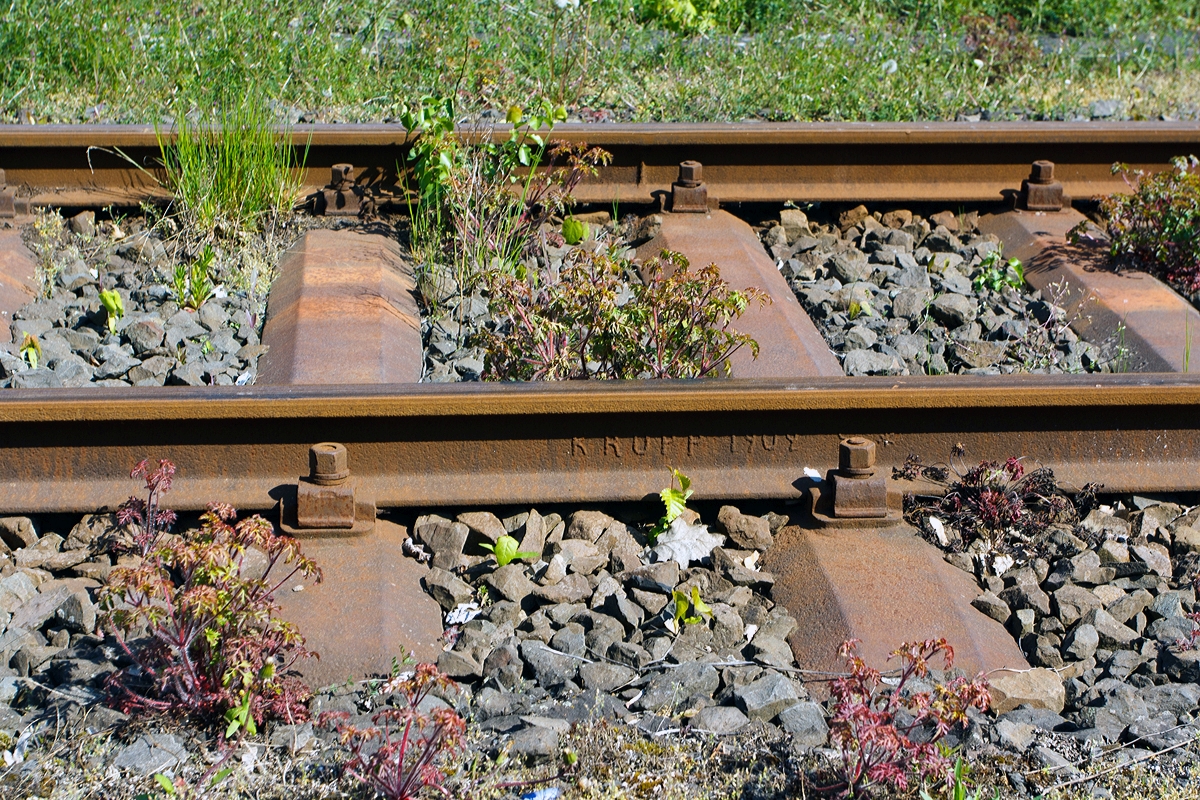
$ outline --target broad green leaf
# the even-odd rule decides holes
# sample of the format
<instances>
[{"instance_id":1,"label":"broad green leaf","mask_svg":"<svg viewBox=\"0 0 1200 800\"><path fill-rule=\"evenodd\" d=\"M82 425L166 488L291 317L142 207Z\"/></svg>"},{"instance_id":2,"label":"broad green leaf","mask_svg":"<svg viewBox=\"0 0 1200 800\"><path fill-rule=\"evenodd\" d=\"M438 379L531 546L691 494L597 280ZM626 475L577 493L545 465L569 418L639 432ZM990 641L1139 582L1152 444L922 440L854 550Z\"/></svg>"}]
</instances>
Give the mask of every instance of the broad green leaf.
<instances>
[{"instance_id":1,"label":"broad green leaf","mask_svg":"<svg viewBox=\"0 0 1200 800\"><path fill-rule=\"evenodd\" d=\"M503 567L517 559L531 558L539 556L540 553L520 551L517 549L519 544L515 538L507 535L500 537L493 548L489 548L494 552L498 566Z\"/></svg>"},{"instance_id":2,"label":"broad green leaf","mask_svg":"<svg viewBox=\"0 0 1200 800\"><path fill-rule=\"evenodd\" d=\"M165 775L157 772L153 777L165 793L170 796L174 796L176 793L176 788L172 780Z\"/></svg>"},{"instance_id":3,"label":"broad green leaf","mask_svg":"<svg viewBox=\"0 0 1200 800\"><path fill-rule=\"evenodd\" d=\"M588 235L588 225L584 222L580 221L573 217L568 217L563 220L561 230L562 236L567 244L572 245L576 245L583 241Z\"/></svg>"},{"instance_id":4,"label":"broad green leaf","mask_svg":"<svg viewBox=\"0 0 1200 800\"><path fill-rule=\"evenodd\" d=\"M699 588L693 585L691 593L691 600L693 609L700 615L712 616L712 609L701 599Z\"/></svg>"}]
</instances>

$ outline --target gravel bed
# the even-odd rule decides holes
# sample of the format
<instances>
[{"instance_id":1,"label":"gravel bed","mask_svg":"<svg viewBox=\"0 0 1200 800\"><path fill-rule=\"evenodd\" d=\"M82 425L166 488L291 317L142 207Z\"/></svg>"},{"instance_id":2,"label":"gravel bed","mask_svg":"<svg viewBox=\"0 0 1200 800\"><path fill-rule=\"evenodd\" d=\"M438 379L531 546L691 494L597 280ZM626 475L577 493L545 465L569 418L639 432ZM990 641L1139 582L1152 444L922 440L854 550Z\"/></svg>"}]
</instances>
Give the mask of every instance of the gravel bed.
<instances>
[{"instance_id":1,"label":"gravel bed","mask_svg":"<svg viewBox=\"0 0 1200 800\"><path fill-rule=\"evenodd\" d=\"M82 387L86 386L241 385L254 383L258 358L267 348L259 342L266 302L265 291L231 290L214 279L214 294L196 310L181 308L171 284L176 263L190 264L198 255L164 224L149 226L144 218L97 221L93 212L86 211L66 221L59 231L52 225L40 231L34 224L24 226L21 234L32 251L56 269L49 295L39 297L14 313L10 326L12 343L0 346L0 387L25 388ZM247 237L218 259L251 275L249 283L267 287L279 254L303 228L330 224L318 218L296 216L283 227L281 241L266 237ZM110 333L99 293L114 289L122 298L126 312ZM26 334L35 337L41 352L36 368L20 353Z\"/></svg>"},{"instance_id":2,"label":"gravel bed","mask_svg":"<svg viewBox=\"0 0 1200 800\"><path fill-rule=\"evenodd\" d=\"M981 235L977 227L978 213L944 211L924 217L902 208L882 213L859 206L822 221L810 221L800 209L786 209L761 227L761 240L849 375L989 374L1111 371L1124 368L1119 342L1082 342L1068 325L1088 309L1059 306L1065 292L1042 292L1004 286L999 292L976 281L985 258L1002 246L994 235Z\"/></svg>"},{"instance_id":3,"label":"gravel bed","mask_svg":"<svg viewBox=\"0 0 1200 800\"><path fill-rule=\"evenodd\" d=\"M788 517L771 512L757 517L725 505L705 523L692 511L650 547L645 514L637 509L499 515L486 511L420 516L410 527L410 552L430 565L423 585L447 615L440 668L456 677L458 687L429 702L454 706L469 720L469 751L449 784L469 796L515 797L526 790L483 790L503 779L554 778L565 747L580 754L580 771L558 781L581 797L627 796L797 796L805 774L826 775L836 755L829 742L828 707L796 668L786 638L797 622L770 598L774 577L757 565ZM1191 582L1200 558L1200 509L1138 498L1095 510L1077 525L1052 528L1037 556L995 572L985 554L959 548L948 530L947 561L979 576L980 594L972 605L1006 625L1036 667L1032 671L991 677L1006 699L1002 714L976 714L944 741L962 747L976 781L1007 798L1032 797L1052 784L1186 743L1200 734L1200 650L1183 650L1197 605ZM116 523L111 514L96 514L71 525L60 518L0 518L0 752L7 750L0 785L50 788L39 796L76 796L52 789L76 786L124 797L150 786L155 771L199 777L218 749L212 734L176 720L131 720L104 706L104 679L126 661L111 638L96 635L95 592L115 561L100 545ZM226 792L254 790L260 796L336 797L351 786L334 769L343 753L332 731L309 723L270 726L230 757L237 771ZM1193 742L1109 777L1114 788L1136 778L1184 798L1200 786L1200 752ZM359 725L391 700L372 679L329 687L313 697L312 712L347 711ZM712 614L671 629L673 589L688 594L696 586ZM478 546L507 534L541 559L500 566Z\"/></svg>"}]
</instances>

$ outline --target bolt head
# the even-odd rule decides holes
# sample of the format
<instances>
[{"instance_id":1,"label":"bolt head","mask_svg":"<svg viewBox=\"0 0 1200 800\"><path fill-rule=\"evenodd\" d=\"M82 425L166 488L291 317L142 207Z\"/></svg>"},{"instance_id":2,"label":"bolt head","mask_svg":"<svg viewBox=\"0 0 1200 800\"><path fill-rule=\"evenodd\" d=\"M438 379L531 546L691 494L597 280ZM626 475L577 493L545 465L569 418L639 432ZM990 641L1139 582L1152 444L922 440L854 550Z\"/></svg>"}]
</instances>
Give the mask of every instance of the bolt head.
<instances>
[{"instance_id":1,"label":"bolt head","mask_svg":"<svg viewBox=\"0 0 1200 800\"><path fill-rule=\"evenodd\" d=\"M686 186L698 186L702 181L702 163L695 161L685 161L680 163L679 179L679 183Z\"/></svg>"},{"instance_id":2,"label":"bolt head","mask_svg":"<svg viewBox=\"0 0 1200 800\"><path fill-rule=\"evenodd\" d=\"M876 447L874 442L863 437L849 437L841 441L839 447L839 469L849 474L868 474L874 470L875 463Z\"/></svg>"},{"instance_id":3,"label":"bolt head","mask_svg":"<svg viewBox=\"0 0 1200 800\"><path fill-rule=\"evenodd\" d=\"M314 445L310 449L310 474L313 479L329 479L336 480L343 479L349 476L347 453L346 448L340 443L327 442Z\"/></svg>"},{"instance_id":4,"label":"bolt head","mask_svg":"<svg viewBox=\"0 0 1200 800\"><path fill-rule=\"evenodd\" d=\"M1031 182L1046 183L1051 182L1054 178L1054 170L1055 166L1053 162L1044 160L1033 161L1030 177Z\"/></svg>"},{"instance_id":5,"label":"bolt head","mask_svg":"<svg viewBox=\"0 0 1200 800\"><path fill-rule=\"evenodd\" d=\"M333 165L331 169L331 185L336 187L347 181L353 182L353 164L342 163Z\"/></svg>"}]
</instances>

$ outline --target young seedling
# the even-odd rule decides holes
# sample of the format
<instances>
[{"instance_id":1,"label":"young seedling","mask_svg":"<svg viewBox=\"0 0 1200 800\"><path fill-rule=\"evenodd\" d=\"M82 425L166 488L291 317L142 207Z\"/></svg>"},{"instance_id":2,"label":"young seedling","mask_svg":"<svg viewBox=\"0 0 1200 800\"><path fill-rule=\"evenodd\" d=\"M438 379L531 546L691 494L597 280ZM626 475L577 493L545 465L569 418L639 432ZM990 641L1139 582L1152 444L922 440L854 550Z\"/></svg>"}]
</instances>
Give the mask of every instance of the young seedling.
<instances>
[{"instance_id":1,"label":"young seedling","mask_svg":"<svg viewBox=\"0 0 1200 800\"><path fill-rule=\"evenodd\" d=\"M494 554L499 567L503 567L517 559L537 558L540 553L517 550L519 544L516 539L505 534L499 538L494 546L486 543L480 546Z\"/></svg>"},{"instance_id":2,"label":"young seedling","mask_svg":"<svg viewBox=\"0 0 1200 800\"><path fill-rule=\"evenodd\" d=\"M197 311L213 294L213 286L209 276L212 263L215 259L215 253L210 244L206 246L189 268L181 264L176 265L173 277L173 287L177 302L181 307Z\"/></svg>"},{"instance_id":3,"label":"young seedling","mask_svg":"<svg viewBox=\"0 0 1200 800\"><path fill-rule=\"evenodd\" d=\"M973 280L973 287L977 292L985 288L999 292L1005 287L1021 288L1025 284L1024 270L1022 262L1014 258L1004 261L999 250L992 250L983 260L980 265L979 270Z\"/></svg>"},{"instance_id":4,"label":"young seedling","mask_svg":"<svg viewBox=\"0 0 1200 800\"><path fill-rule=\"evenodd\" d=\"M21 355L29 365L31 369L37 369L42 355L42 351L37 337L26 332L20 350Z\"/></svg>"},{"instance_id":5,"label":"young seedling","mask_svg":"<svg viewBox=\"0 0 1200 800\"><path fill-rule=\"evenodd\" d=\"M659 494L664 504L665 513L651 530L649 536L651 543L657 540L657 537L666 531L674 520L687 510L686 503L693 493L690 479L678 470L672 467L672 482L670 486L661 490ZM677 480L679 488L674 488Z\"/></svg>"},{"instance_id":6,"label":"young seedling","mask_svg":"<svg viewBox=\"0 0 1200 800\"><path fill-rule=\"evenodd\" d=\"M674 607L673 619L666 621L666 627L674 633L678 633L681 628L681 623L685 625L697 624L712 616L712 609L701 599L699 587L693 585L690 596L678 590L672 590L672 596Z\"/></svg>"},{"instance_id":7,"label":"young seedling","mask_svg":"<svg viewBox=\"0 0 1200 800\"><path fill-rule=\"evenodd\" d=\"M576 245L585 240L589 231L588 224L573 217L568 217L563 220L561 231L564 241L569 245Z\"/></svg>"},{"instance_id":8,"label":"young seedling","mask_svg":"<svg viewBox=\"0 0 1200 800\"><path fill-rule=\"evenodd\" d=\"M115 333L117 323L124 316L125 312L123 301L119 293L115 290L107 290L99 292L99 298L107 313L107 325L110 333Z\"/></svg>"}]
</instances>

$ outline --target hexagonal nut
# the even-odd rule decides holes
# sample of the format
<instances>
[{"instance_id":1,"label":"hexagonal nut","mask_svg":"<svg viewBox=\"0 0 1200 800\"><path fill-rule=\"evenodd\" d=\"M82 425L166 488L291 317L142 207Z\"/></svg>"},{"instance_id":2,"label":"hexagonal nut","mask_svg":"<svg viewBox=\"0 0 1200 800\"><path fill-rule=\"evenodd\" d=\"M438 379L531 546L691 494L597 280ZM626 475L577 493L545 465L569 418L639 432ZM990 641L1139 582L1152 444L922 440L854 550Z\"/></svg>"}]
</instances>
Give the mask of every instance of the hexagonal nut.
<instances>
[{"instance_id":1,"label":"hexagonal nut","mask_svg":"<svg viewBox=\"0 0 1200 800\"><path fill-rule=\"evenodd\" d=\"M353 165L348 163L340 163L332 166L331 171L331 186L337 187L345 182L349 182L353 183Z\"/></svg>"},{"instance_id":2,"label":"hexagonal nut","mask_svg":"<svg viewBox=\"0 0 1200 800\"><path fill-rule=\"evenodd\" d=\"M349 476L347 450L341 443L325 442L312 446L310 450L310 464L311 476L316 479L341 479Z\"/></svg>"},{"instance_id":3,"label":"hexagonal nut","mask_svg":"<svg viewBox=\"0 0 1200 800\"><path fill-rule=\"evenodd\" d=\"M679 179L679 183L687 185L698 185L702 180L703 167L701 163L696 161L685 161L680 163Z\"/></svg>"},{"instance_id":4,"label":"hexagonal nut","mask_svg":"<svg viewBox=\"0 0 1200 800\"><path fill-rule=\"evenodd\" d=\"M1053 181L1055 164L1044 159L1033 162L1030 175L1030 181L1041 183Z\"/></svg>"},{"instance_id":5,"label":"hexagonal nut","mask_svg":"<svg viewBox=\"0 0 1200 800\"><path fill-rule=\"evenodd\" d=\"M841 441L839 445L839 469L850 474L860 474L869 473L874 470L876 451L876 446L874 442L863 437L850 437Z\"/></svg>"}]
</instances>

